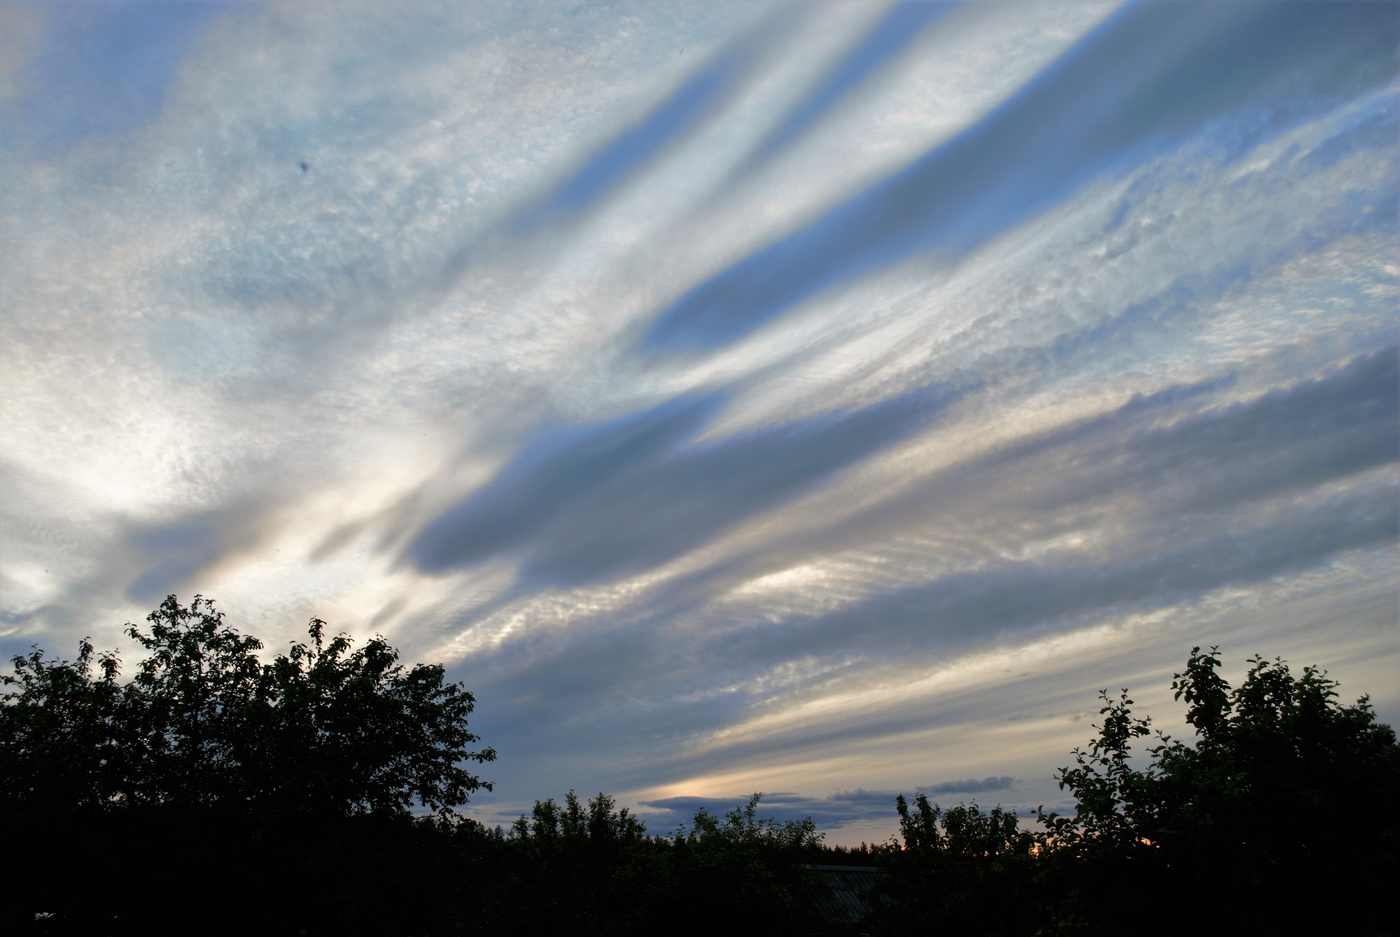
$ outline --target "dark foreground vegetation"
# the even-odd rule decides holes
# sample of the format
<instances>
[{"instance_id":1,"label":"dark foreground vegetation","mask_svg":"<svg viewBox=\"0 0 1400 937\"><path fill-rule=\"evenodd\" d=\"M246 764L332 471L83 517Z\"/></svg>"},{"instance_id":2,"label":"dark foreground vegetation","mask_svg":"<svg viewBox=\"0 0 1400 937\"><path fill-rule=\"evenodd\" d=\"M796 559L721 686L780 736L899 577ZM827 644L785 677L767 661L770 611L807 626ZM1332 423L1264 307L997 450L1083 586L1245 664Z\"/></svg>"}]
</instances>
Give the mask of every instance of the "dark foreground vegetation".
<instances>
[{"instance_id":1,"label":"dark foreground vegetation","mask_svg":"<svg viewBox=\"0 0 1400 937\"><path fill-rule=\"evenodd\" d=\"M1005 810L896 799L901 834L889 843L849 850L824 846L811 821L780 823L760 818L758 796L721 817L702 811L683 829L658 837L606 795L540 802L508 830L488 829L454 811L487 784L467 768L495 758L466 727L475 699L434 665L403 666L382 638L357 649L313 619L309 640L263 664L257 639L241 635L199 596L187 609L171 597L131 634L148 655L125 682L117 659L83 642L75 661L16 657L0 710L0 805L7 870L0 879L0 933L125 934L209 933L422 935L480 933L978 934L991 935L1166 933L1395 934L1400 756L1393 730L1376 722L1367 698L1345 706L1325 672L1257 658L1237 689L1218 676L1219 654L1195 649L1172 687L1187 704L1191 743L1151 732L1126 695L1104 695L1098 734L1057 777L1077 802L1073 816L1042 813L1034 833ZM1141 738L1147 747L1132 761L1129 747Z\"/></svg>"}]
</instances>

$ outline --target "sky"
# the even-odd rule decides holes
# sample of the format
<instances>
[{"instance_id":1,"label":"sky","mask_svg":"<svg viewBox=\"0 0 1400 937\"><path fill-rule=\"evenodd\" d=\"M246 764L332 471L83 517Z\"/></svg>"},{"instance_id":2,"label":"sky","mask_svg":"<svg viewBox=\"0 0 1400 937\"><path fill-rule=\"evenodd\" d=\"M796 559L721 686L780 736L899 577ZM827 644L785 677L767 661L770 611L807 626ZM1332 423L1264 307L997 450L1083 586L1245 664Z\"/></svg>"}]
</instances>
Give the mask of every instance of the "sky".
<instances>
[{"instance_id":1,"label":"sky","mask_svg":"<svg viewBox=\"0 0 1400 937\"><path fill-rule=\"evenodd\" d=\"M663 834L704 806L725 811L757 791L777 819L811 816L833 844L883 840L896 831L895 793L1018 810L1069 808L1053 777L1094 734L1099 690L1126 688L1158 728L1184 734L1169 682L1195 646L1219 646L1234 682L1255 654L1326 667L1348 702L1367 692L1383 722L1400 722L1400 355L1397 351L1400 15L1394 2L1162 3L674 0L298 3L0 2L0 653L74 656L80 637L139 659L122 630L172 595L213 597L233 625L280 651L316 616L361 640L381 633L410 661L440 662L478 698L472 728L500 754L466 813L497 824L542 798L608 792Z\"/></svg>"}]
</instances>

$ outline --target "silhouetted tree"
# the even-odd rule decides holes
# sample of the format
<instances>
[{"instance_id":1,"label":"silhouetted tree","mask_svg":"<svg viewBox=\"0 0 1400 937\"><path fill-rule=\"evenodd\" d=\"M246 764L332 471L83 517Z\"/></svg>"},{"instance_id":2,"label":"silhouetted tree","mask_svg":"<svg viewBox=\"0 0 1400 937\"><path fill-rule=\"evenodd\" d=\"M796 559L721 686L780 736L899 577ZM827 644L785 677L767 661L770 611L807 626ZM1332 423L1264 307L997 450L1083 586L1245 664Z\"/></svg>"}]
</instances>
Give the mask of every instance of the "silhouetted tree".
<instances>
[{"instance_id":1,"label":"silhouetted tree","mask_svg":"<svg viewBox=\"0 0 1400 937\"><path fill-rule=\"evenodd\" d=\"M972 933L994 935L1030 933L1037 909L1032 901L1034 835L1019 829L1016 815L997 806L985 813L975 804L943 809L917 793L912 809L902 794L896 797L901 836L878 850L879 865L884 873L867 898L870 924L881 934Z\"/></svg>"},{"instance_id":2,"label":"silhouetted tree","mask_svg":"<svg viewBox=\"0 0 1400 937\"><path fill-rule=\"evenodd\" d=\"M100 677L93 674L94 646L87 640L80 642L78 660L47 660L40 648L11 660L16 673L0 676L0 684L9 687L0 699L0 793L9 808L42 811L61 809L102 810L118 799L123 783L117 762L123 750L119 717L124 688L118 681L119 661L109 653L99 657Z\"/></svg>"},{"instance_id":3,"label":"silhouetted tree","mask_svg":"<svg viewBox=\"0 0 1400 937\"><path fill-rule=\"evenodd\" d=\"M826 886L805 866L821 860L821 835L810 818L782 822L757 815L761 796L755 793L744 806L735 808L719 818L703 808L698 811L689 830L681 829L673 837L678 906L717 908L716 929L739 934L799 934L819 931L825 923L820 917L815 891Z\"/></svg>"},{"instance_id":4,"label":"silhouetted tree","mask_svg":"<svg viewBox=\"0 0 1400 937\"><path fill-rule=\"evenodd\" d=\"M503 885L511 891L508 916L499 922L501 927L539 933L567 932L585 934L650 934L663 928L670 908L672 882L668 862L669 844L647 836L645 825L625 808L618 809L613 798L601 793L584 803L570 790L561 806L553 798L535 802L530 816L521 815L507 833Z\"/></svg>"},{"instance_id":5,"label":"silhouetted tree","mask_svg":"<svg viewBox=\"0 0 1400 937\"><path fill-rule=\"evenodd\" d=\"M1337 683L1312 666L1296 678L1284 662L1255 657L1242 685L1234 689L1219 675L1219 652L1193 649L1184 672L1174 675L1175 696L1188 702L1187 721L1195 730L1194 745L1158 733L1148 764L1139 770L1131 761L1131 743L1150 734L1149 719L1133 717L1126 689L1116 700L1104 692L1100 733L1059 775L1060 785L1076 796L1075 815L1042 814L1059 891L1065 895L1060 921L1092 932L1177 930L1176 916L1142 915L1141 890L1147 882L1155 892L1189 896L1196 910L1220 930L1280 933L1395 933L1398 929L1391 892L1400 872L1396 859L1400 828L1389 805L1400 788L1400 752L1393 729L1377 722L1367 696L1350 706L1337 703Z\"/></svg>"},{"instance_id":6,"label":"silhouetted tree","mask_svg":"<svg viewBox=\"0 0 1400 937\"><path fill-rule=\"evenodd\" d=\"M188 609L171 596L148 617L149 631L128 624L127 631L148 653L129 684L118 683L120 663L112 653L98 657L100 676L93 677L93 645L84 640L77 661L46 661L41 650L14 659L0 715L1 783L7 799L58 806L170 805L351 814L374 812L408 814L420 803L444 814L466 802L471 792L490 785L469 772L462 763L492 761L493 749L472 749L478 738L466 728L475 700L462 686L445 682L443 666L420 664L405 670L394 649L378 636L357 650L343 633L326 642L323 621L313 618L308 629L312 644L298 644L266 665L257 658L263 643L228 626L212 602L197 595Z\"/></svg>"},{"instance_id":7,"label":"silhouetted tree","mask_svg":"<svg viewBox=\"0 0 1400 937\"><path fill-rule=\"evenodd\" d=\"M810 819L782 823L758 816L759 795L719 818L704 809L672 836L647 836L643 823L603 793L584 803L571 791L561 804L552 799L536 801L530 814L520 816L506 835L498 862L497 892L509 896L491 912L499 915L487 929L610 935L658 933L717 928L733 934L824 934L813 891L822 883L803 867L821 857L820 837ZM691 924L683 915L703 911L706 924Z\"/></svg>"},{"instance_id":8,"label":"silhouetted tree","mask_svg":"<svg viewBox=\"0 0 1400 937\"><path fill-rule=\"evenodd\" d=\"M0 708L0 807L7 819L9 845L32 860L9 885L23 899L6 904L10 925L36 929L35 912L44 930L189 931L188 916L215 899L205 888L172 889L155 908L126 908L119 901L133 869L219 870L220 887L250 900L193 929L235 931L255 923L282 922L272 930L339 932L427 932L450 916L441 905L422 901L387 918L363 906L346 918L356 899L396 880L433 881L451 849L445 844L477 836L475 825L454 813L473 791L491 787L464 766L495 759L466 725L476 701L460 684L447 683L441 665L402 666L394 649L378 636L356 649L344 634L325 640L325 622L312 619L308 644L299 644L265 664L258 658L261 642L230 627L212 602L197 596L188 608L171 596L147 618L148 628L128 624L127 631L146 653L130 682L122 684L115 654L95 655L91 641L82 641L76 661L46 659L41 650L13 658ZM421 807L436 812L436 823L414 817ZM443 895L460 890L442 882Z\"/></svg>"}]
</instances>

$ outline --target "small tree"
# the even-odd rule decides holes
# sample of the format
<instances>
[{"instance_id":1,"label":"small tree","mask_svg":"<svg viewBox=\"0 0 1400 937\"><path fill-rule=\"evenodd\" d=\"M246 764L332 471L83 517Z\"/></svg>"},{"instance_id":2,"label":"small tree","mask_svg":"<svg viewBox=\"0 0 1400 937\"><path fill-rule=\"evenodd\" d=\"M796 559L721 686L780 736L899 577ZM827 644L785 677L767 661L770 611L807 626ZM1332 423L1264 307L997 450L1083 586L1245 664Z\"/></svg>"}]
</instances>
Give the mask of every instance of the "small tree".
<instances>
[{"instance_id":1,"label":"small tree","mask_svg":"<svg viewBox=\"0 0 1400 937\"><path fill-rule=\"evenodd\" d=\"M506 883L514 897L507 915L512 929L531 932L616 933L652 933L670 906L668 870L665 863L667 844L648 838L644 824L626 808L617 808L614 799L603 792L583 803L572 790L561 805L552 798L535 802L530 816L522 815L513 823L504 845Z\"/></svg>"},{"instance_id":2,"label":"small tree","mask_svg":"<svg viewBox=\"0 0 1400 937\"><path fill-rule=\"evenodd\" d=\"M1018 827L1017 815L998 806L985 813L975 804L942 809L921 793L916 795L912 809L902 794L896 797L901 836L878 849L878 862L884 873L867 899L872 921L885 934L959 933L1014 934L1028 932L1035 910L1029 903L1034 836Z\"/></svg>"},{"instance_id":3,"label":"small tree","mask_svg":"<svg viewBox=\"0 0 1400 937\"><path fill-rule=\"evenodd\" d=\"M14 673L0 676L0 684L8 688L0 698L0 798L29 811L79 808L92 811L104 810L120 800L123 783L119 760L122 754L118 715L123 689L118 680L120 663L112 653L98 657L99 677L93 677L94 645L86 638L80 642L78 660L46 660L43 651L35 647L29 655L12 658Z\"/></svg>"},{"instance_id":4,"label":"small tree","mask_svg":"<svg viewBox=\"0 0 1400 937\"><path fill-rule=\"evenodd\" d=\"M1132 886L1146 881L1194 899L1220 928L1289 933L1320 930L1346 934L1397 929L1388 895L1400 873L1396 859L1400 828L1389 804L1400 787L1400 752L1393 729L1377 722L1367 696L1350 706L1338 704L1337 683L1316 667L1306 667L1298 678L1281 659L1252 658L1244 682L1234 690L1220 675L1218 650L1202 653L1198 646L1172 684L1177 699L1188 702L1187 721L1195 730L1194 745L1158 733L1144 769L1132 767L1130 742L1149 734L1149 721L1132 716L1126 689L1116 701L1104 693L1100 734L1085 750L1075 750L1075 766L1060 769L1059 782L1077 798L1075 816L1040 815L1048 830L1046 844L1061 864L1063 892L1075 896L1063 917L1103 928L1130 921L1144 931L1176 929L1174 918L1141 919ZM1092 878L1092 892L1078 886Z\"/></svg>"},{"instance_id":5,"label":"small tree","mask_svg":"<svg viewBox=\"0 0 1400 937\"><path fill-rule=\"evenodd\" d=\"M523 814L512 824L511 833L512 839L542 844L559 843L587 843L596 848L609 848L615 845L640 842L646 838L646 826L626 808L617 809L614 798L602 792L584 804L571 789L567 794L562 808L553 798L535 802L529 819Z\"/></svg>"},{"instance_id":6,"label":"small tree","mask_svg":"<svg viewBox=\"0 0 1400 937\"><path fill-rule=\"evenodd\" d=\"M135 804L356 814L368 812L410 814L418 803L448 815L478 789L490 787L462 765L494 760L493 748L473 749L478 739L466 726L476 700L459 684L447 683L442 665L419 664L405 670L393 648L380 636L356 650L344 633L325 641L323 620L310 621L310 645L299 643L266 665L256 656L263 643L228 626L212 601L197 596L188 608L172 596L148 616L149 631L128 624L127 631L147 652L130 684L118 683L120 662L110 654L99 657L100 677L93 678L93 645L84 640L77 661L46 661L41 650L13 659L15 674L2 677L7 690L0 711L0 778L5 796L66 807Z\"/></svg>"},{"instance_id":7,"label":"small tree","mask_svg":"<svg viewBox=\"0 0 1400 937\"><path fill-rule=\"evenodd\" d=\"M446 682L441 665L402 666L396 651L378 636L356 649L345 634L326 640L323 621L311 620L308 643L262 663L261 642L228 626L214 604L197 595L188 608L171 596L147 618L148 627L128 625L128 632L147 653L130 682L122 683L116 655L96 655L90 640L81 642L77 661L48 660L40 650L15 658L0 701L0 810L6 818L6 847L26 859L8 880L13 898L0 907L0 931L22 933L33 927L36 913L48 914L46 932L187 932L194 919L205 932L243 933L257 929L295 933L426 932L428 919L446 915L441 906L422 900L411 909L363 908L359 899L371 890L437 884L439 894L463 887L441 877L452 842L471 825L453 812L475 790L491 787L464 766L495 759L466 726L475 698L459 685ZM160 901L133 914L123 900L133 869L219 870L163 893ZM433 823L415 820L419 805L437 812Z\"/></svg>"},{"instance_id":8,"label":"small tree","mask_svg":"<svg viewBox=\"0 0 1400 937\"><path fill-rule=\"evenodd\" d=\"M808 933L822 925L817 895L824 885L804 866L820 858L821 835L810 817L780 823L774 818L759 818L758 811L761 795L754 793L743 807L737 806L719 818L703 807L695 814L690 830L677 830L673 840L681 906L722 906L724 914L719 929L734 933Z\"/></svg>"},{"instance_id":9,"label":"small tree","mask_svg":"<svg viewBox=\"0 0 1400 937\"><path fill-rule=\"evenodd\" d=\"M479 738L466 727L476 701L460 684L445 683L445 670L441 664L418 664L406 670L398 661L398 652L378 635L357 650L343 633L325 642L325 622L314 618L308 627L311 645L297 644L260 671L255 718L266 721L248 737L265 736L247 759L257 766L258 788L249 795L304 810L328 809L336 813L408 813L419 803L447 817L475 791L492 787L464 768L464 762L484 763L495 759L493 748L473 749Z\"/></svg>"},{"instance_id":10,"label":"small tree","mask_svg":"<svg viewBox=\"0 0 1400 937\"><path fill-rule=\"evenodd\" d=\"M149 632L129 622L125 630L148 654L120 698L111 723L124 750L122 799L139 804L191 807L216 805L229 806L250 800L249 783L254 753L272 741L268 736L271 723L256 711L263 668L257 654L263 643L228 626L212 601L197 595L187 609L172 595L147 617Z\"/></svg>"}]
</instances>

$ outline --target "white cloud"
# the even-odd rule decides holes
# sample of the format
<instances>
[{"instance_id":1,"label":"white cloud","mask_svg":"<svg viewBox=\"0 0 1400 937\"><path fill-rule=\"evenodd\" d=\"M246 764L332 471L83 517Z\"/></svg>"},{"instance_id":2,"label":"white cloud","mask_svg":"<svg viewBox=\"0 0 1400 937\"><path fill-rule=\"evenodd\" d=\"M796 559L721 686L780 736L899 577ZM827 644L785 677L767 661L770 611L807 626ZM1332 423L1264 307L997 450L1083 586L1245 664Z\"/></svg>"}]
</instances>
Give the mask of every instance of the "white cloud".
<instances>
[{"instance_id":1,"label":"white cloud","mask_svg":"<svg viewBox=\"0 0 1400 937\"><path fill-rule=\"evenodd\" d=\"M967 247L891 256L712 350L671 354L638 345L657 315L698 283L812 223L987 119L1117 11L1113 4L968 4L944 13L770 156L745 163L886 7L639 4L233 5L184 38L158 107L131 125L53 144L33 125L0 168L0 485L0 635L7 650L37 641L62 654L84 633L110 645L153 593L203 591L275 648L314 614L361 635L382 631L409 655L448 660L482 695L483 737L504 752L495 774L519 801L595 786L641 798L913 786L1008 774L1027 799L1088 726L1073 720L1103 682L1161 688L1194 640L1333 663L1347 690L1373 690L1384 713L1400 713L1395 661L1393 542L1345 540L1377 525L1395 488L1395 456L1375 449L1390 413L1363 380L1366 357L1394 341L1396 159L1393 73L1329 98L1297 98L1265 133L1249 94L1118 158ZM482 491L510 494L535 533L428 574L412 549L425 528ZM32 38L0 46L0 109L35 93L22 50L43 27L30 6L4 9ZM998 602L1034 595L1034 568L1076 576L1073 596L1047 596L1044 614ZM1154 560L1194 550L1226 572L1167 588L1140 579L1186 580ZM578 209L539 214L555 192L593 171L608 183ZM909 602L958 612L980 595L976 622L916 623ZM725 91L680 107L713 74ZM1043 154L1023 152L1014 170L1031 179ZM1256 448L1205 437L1228 425Z\"/></svg>"}]
</instances>

